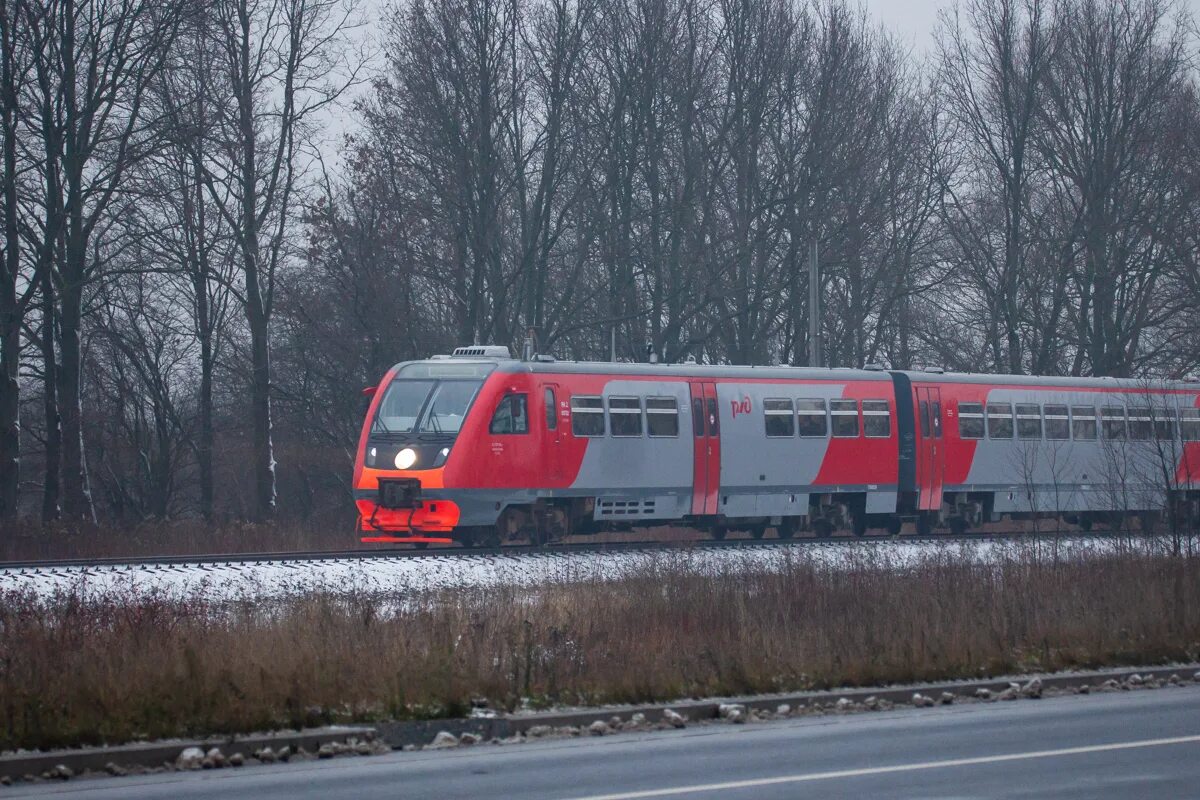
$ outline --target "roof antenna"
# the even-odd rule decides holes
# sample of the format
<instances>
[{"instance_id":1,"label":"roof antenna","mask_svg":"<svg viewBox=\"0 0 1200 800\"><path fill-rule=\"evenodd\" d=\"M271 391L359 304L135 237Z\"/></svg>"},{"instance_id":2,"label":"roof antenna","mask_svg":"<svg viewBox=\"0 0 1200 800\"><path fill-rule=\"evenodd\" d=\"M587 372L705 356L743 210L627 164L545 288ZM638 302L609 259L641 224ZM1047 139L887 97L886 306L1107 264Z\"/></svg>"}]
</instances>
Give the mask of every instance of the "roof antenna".
<instances>
[{"instance_id":1,"label":"roof antenna","mask_svg":"<svg viewBox=\"0 0 1200 800\"><path fill-rule=\"evenodd\" d=\"M522 360L528 362L533 360L535 347L534 346L534 332L532 328L529 328L523 343Z\"/></svg>"}]
</instances>

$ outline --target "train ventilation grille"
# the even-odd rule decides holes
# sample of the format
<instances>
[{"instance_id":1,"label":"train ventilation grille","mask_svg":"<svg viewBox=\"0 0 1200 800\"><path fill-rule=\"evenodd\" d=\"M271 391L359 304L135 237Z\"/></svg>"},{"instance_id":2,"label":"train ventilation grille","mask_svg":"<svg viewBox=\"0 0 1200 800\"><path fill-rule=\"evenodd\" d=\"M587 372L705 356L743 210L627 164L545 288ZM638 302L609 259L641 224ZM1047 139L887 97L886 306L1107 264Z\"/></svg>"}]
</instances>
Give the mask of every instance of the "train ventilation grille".
<instances>
[{"instance_id":1,"label":"train ventilation grille","mask_svg":"<svg viewBox=\"0 0 1200 800\"><path fill-rule=\"evenodd\" d=\"M648 517L655 515L655 501L651 499L642 500L630 499L601 499L598 503L596 516L606 518Z\"/></svg>"}]
</instances>

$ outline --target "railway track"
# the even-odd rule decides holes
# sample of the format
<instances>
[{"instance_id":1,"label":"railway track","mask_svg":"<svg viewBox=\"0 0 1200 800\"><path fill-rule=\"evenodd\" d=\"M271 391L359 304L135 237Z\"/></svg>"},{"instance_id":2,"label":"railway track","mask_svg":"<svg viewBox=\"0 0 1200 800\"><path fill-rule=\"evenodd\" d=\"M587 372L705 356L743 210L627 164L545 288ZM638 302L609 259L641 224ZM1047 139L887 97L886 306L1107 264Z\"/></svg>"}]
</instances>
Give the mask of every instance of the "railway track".
<instances>
[{"instance_id":1,"label":"railway track","mask_svg":"<svg viewBox=\"0 0 1200 800\"><path fill-rule=\"evenodd\" d=\"M423 549L397 548L211 554L75 559L47 559L0 561L0 572L52 572L64 570L88 570L255 565L272 565L296 563L369 561L391 559L454 559L555 556L581 554L717 551L770 548L777 549L811 546L850 546L866 544L962 544L974 542L1040 542L1154 538L1139 531L1121 530L1082 532L1032 532L1025 530L975 532L962 534L834 536L830 537L798 537L790 539L757 539L749 538L718 540L707 539L667 541L569 542L539 546L528 544L507 545L495 548L447 546Z\"/></svg>"}]
</instances>

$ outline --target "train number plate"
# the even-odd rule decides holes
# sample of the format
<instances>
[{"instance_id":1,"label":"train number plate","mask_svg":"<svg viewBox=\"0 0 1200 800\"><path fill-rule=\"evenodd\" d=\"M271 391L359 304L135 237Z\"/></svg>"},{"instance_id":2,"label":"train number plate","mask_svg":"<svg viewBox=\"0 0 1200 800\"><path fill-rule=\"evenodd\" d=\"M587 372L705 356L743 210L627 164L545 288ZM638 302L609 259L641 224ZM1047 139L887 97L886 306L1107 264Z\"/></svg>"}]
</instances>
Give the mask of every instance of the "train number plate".
<instances>
[{"instance_id":1,"label":"train number plate","mask_svg":"<svg viewBox=\"0 0 1200 800\"><path fill-rule=\"evenodd\" d=\"M420 492L420 482L416 479L406 478L408 479L383 479L379 481L379 506L384 508L397 509L415 508L419 504Z\"/></svg>"}]
</instances>

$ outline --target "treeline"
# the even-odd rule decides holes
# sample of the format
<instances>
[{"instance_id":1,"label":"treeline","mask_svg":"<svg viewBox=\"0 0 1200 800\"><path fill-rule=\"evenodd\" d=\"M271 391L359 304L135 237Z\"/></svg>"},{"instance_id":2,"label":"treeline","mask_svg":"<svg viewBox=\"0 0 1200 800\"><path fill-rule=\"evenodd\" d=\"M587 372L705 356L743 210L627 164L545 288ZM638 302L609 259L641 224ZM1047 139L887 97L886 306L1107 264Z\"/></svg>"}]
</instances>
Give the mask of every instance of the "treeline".
<instances>
[{"instance_id":1,"label":"treeline","mask_svg":"<svg viewBox=\"0 0 1200 800\"><path fill-rule=\"evenodd\" d=\"M364 404L357 391L395 362L473 342L517 344L532 330L543 353L590 359L643 359L648 342L665 361L809 363L809 258L818 251L822 362L1055 374L1188 375L1200 359L1200 108L1195 20L1175 0L963 0L942 17L928 53L914 54L853 4L828 0L402 0L370 20L348 0L2 0L3 262L0 272L0 516L119 520L178 517L349 520L349 468ZM319 159L320 125L355 96L341 167ZM378 35L380 56L363 64L359 24Z\"/></svg>"}]
</instances>

